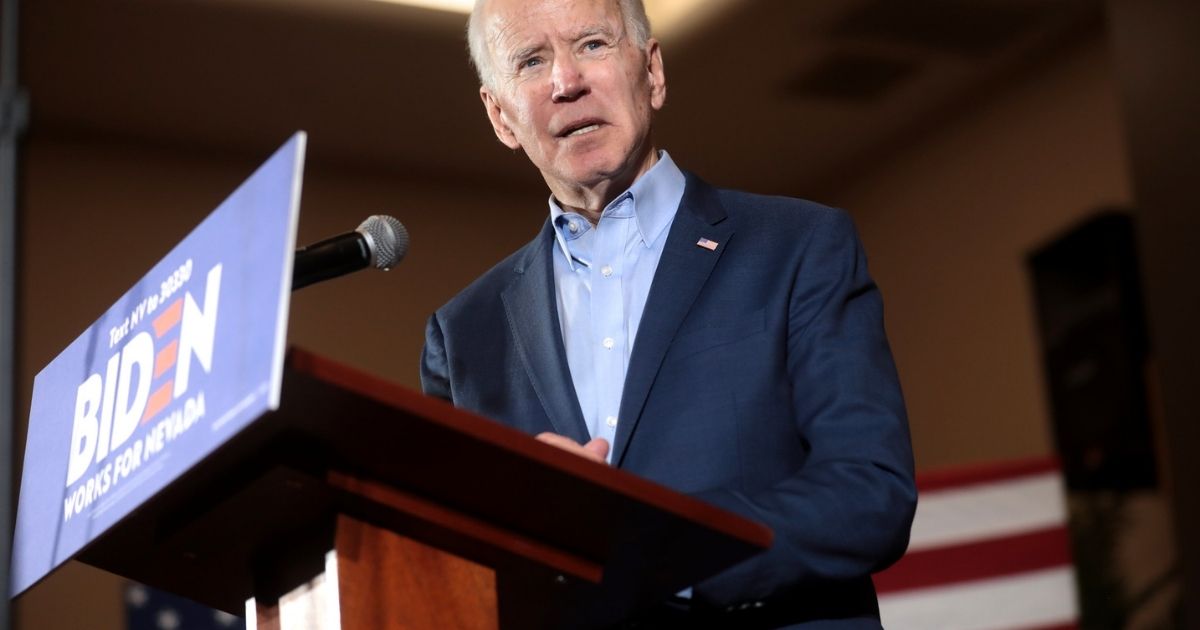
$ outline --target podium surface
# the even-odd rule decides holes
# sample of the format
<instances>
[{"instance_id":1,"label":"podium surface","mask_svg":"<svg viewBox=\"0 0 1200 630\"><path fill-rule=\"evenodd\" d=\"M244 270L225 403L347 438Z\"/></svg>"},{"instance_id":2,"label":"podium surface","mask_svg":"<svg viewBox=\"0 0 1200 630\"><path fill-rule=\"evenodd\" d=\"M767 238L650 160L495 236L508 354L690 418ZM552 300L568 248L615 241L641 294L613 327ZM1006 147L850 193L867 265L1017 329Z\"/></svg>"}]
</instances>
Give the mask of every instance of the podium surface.
<instances>
[{"instance_id":1,"label":"podium surface","mask_svg":"<svg viewBox=\"0 0 1200 630\"><path fill-rule=\"evenodd\" d=\"M325 557L351 522L378 528L493 570L502 613L517 610L520 600L539 600L542 605L598 625L617 621L769 546L772 532L761 525L630 474L541 443L520 432L397 385L298 349L289 350L279 410L260 418L84 549L78 558L92 565L239 615L250 598L268 602L321 573Z\"/></svg>"}]
</instances>

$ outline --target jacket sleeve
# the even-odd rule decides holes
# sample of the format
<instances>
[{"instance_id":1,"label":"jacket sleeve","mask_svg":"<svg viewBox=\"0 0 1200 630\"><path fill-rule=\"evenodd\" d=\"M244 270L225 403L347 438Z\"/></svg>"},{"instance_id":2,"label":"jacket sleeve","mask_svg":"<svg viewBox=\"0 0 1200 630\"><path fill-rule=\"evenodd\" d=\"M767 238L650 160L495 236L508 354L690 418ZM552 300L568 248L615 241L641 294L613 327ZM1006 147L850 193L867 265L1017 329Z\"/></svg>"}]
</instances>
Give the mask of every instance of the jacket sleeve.
<instances>
[{"instance_id":1,"label":"jacket sleeve","mask_svg":"<svg viewBox=\"0 0 1200 630\"><path fill-rule=\"evenodd\" d=\"M426 328L426 340L422 351L420 371L420 376L422 391L427 395L444 399L448 401L452 399L452 391L443 333L435 313L429 317Z\"/></svg>"},{"instance_id":2,"label":"jacket sleeve","mask_svg":"<svg viewBox=\"0 0 1200 630\"><path fill-rule=\"evenodd\" d=\"M905 551L916 502L911 445L899 382L884 332L881 297L867 272L865 257L850 218L843 212L824 214L805 247L788 297L787 362L792 412L807 455L803 466L771 486L751 494L724 487L701 493L699 498L769 526L775 534L772 548L697 585L694 596L710 605L727 606L797 589L819 592L832 583L856 584L870 592L869 575L894 562Z\"/></svg>"}]
</instances>

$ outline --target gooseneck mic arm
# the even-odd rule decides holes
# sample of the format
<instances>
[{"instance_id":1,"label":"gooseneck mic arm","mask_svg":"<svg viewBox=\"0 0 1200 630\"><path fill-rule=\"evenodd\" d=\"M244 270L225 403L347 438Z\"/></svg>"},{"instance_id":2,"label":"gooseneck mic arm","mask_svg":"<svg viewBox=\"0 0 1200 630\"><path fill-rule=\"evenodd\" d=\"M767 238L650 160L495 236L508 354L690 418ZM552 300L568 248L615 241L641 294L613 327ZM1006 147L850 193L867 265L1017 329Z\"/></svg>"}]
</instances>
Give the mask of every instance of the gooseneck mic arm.
<instances>
[{"instance_id":1,"label":"gooseneck mic arm","mask_svg":"<svg viewBox=\"0 0 1200 630\"><path fill-rule=\"evenodd\" d=\"M297 250L294 264L292 289L296 290L314 283L344 275L370 266L372 255L365 238L356 232L333 237Z\"/></svg>"},{"instance_id":2,"label":"gooseneck mic arm","mask_svg":"<svg viewBox=\"0 0 1200 630\"><path fill-rule=\"evenodd\" d=\"M386 270L397 264L407 254L409 239L406 228L395 218L383 215L375 215L368 218L353 232L332 237L296 250L293 271L292 291L296 290L317 282L341 276L370 266Z\"/></svg>"}]
</instances>

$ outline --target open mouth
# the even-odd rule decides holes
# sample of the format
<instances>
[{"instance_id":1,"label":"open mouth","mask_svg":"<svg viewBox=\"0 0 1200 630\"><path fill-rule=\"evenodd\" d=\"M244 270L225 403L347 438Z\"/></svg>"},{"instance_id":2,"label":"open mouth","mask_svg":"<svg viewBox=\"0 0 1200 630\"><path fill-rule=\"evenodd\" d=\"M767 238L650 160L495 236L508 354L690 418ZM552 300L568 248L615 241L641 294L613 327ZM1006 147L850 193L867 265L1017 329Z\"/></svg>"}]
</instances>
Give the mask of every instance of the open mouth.
<instances>
[{"instance_id":1,"label":"open mouth","mask_svg":"<svg viewBox=\"0 0 1200 630\"><path fill-rule=\"evenodd\" d=\"M558 137L563 138L581 136L597 130L601 127L601 123L590 120L585 120L568 126L559 133Z\"/></svg>"}]
</instances>

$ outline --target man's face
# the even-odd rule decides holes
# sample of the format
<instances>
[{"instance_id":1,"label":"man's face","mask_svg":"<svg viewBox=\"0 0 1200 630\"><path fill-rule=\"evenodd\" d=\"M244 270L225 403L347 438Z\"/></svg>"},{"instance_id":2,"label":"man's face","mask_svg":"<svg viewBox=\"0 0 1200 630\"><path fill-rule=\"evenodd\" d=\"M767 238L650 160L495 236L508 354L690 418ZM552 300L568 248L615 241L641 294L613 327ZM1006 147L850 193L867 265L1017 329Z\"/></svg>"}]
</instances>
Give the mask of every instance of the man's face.
<instances>
[{"instance_id":1,"label":"man's face","mask_svg":"<svg viewBox=\"0 0 1200 630\"><path fill-rule=\"evenodd\" d=\"M652 111L660 109L665 99L665 81L658 44L652 40L640 51L626 30L617 0L490 0L485 9L484 30L491 58L494 85L481 87L481 96L498 138L511 149L521 148L543 175L551 189L593 187L615 180L628 185L646 166L651 148L649 139Z\"/></svg>"}]
</instances>

